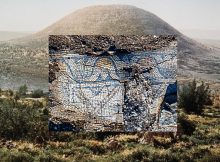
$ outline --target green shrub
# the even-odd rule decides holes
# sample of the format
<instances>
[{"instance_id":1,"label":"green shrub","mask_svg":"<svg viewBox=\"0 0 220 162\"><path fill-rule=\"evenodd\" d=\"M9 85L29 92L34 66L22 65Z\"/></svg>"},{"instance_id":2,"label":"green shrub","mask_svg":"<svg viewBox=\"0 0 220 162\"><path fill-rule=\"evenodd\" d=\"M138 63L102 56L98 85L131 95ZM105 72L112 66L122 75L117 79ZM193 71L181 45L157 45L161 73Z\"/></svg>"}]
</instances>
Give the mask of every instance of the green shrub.
<instances>
[{"instance_id":1,"label":"green shrub","mask_svg":"<svg viewBox=\"0 0 220 162\"><path fill-rule=\"evenodd\" d=\"M141 161L146 157L144 156L148 156L148 153L147 153L142 150L138 150L136 151L135 151L126 158L126 160L131 161L138 161L136 162Z\"/></svg>"},{"instance_id":2,"label":"green shrub","mask_svg":"<svg viewBox=\"0 0 220 162\"><path fill-rule=\"evenodd\" d=\"M44 96L44 94L43 90L39 89L35 90L34 90L32 94L32 97L35 98L39 98Z\"/></svg>"},{"instance_id":3,"label":"green shrub","mask_svg":"<svg viewBox=\"0 0 220 162\"><path fill-rule=\"evenodd\" d=\"M48 127L48 115L43 114L41 110L40 112L40 107L36 108L34 108L30 106L22 104L13 99L5 99L0 101L0 137L11 139L15 139L26 138L32 140L36 138L37 137L41 136L44 138L48 137Z\"/></svg>"},{"instance_id":4,"label":"green shrub","mask_svg":"<svg viewBox=\"0 0 220 162\"><path fill-rule=\"evenodd\" d=\"M85 155L81 153L80 153L78 154L74 157L74 161L72 162L94 162L94 160L92 160L90 156L92 155Z\"/></svg>"},{"instance_id":5,"label":"green shrub","mask_svg":"<svg viewBox=\"0 0 220 162\"><path fill-rule=\"evenodd\" d=\"M150 158L149 162L153 161L154 162L179 162L180 160L180 158L174 154L172 153L158 154L156 151L154 154L150 156Z\"/></svg>"},{"instance_id":6,"label":"green shrub","mask_svg":"<svg viewBox=\"0 0 220 162\"><path fill-rule=\"evenodd\" d=\"M102 145L90 144L88 145L87 143L86 148L88 148L90 150L95 154L100 155L98 154L103 154L107 152L107 148L106 150L105 147Z\"/></svg>"},{"instance_id":7,"label":"green shrub","mask_svg":"<svg viewBox=\"0 0 220 162\"><path fill-rule=\"evenodd\" d=\"M188 84L184 85L179 88L179 106L187 113L191 113L200 114L203 112L204 106L208 101L210 97L209 96L209 87L207 86L202 82L201 85L197 85L196 80L192 81L194 82L189 82Z\"/></svg>"},{"instance_id":8,"label":"green shrub","mask_svg":"<svg viewBox=\"0 0 220 162\"><path fill-rule=\"evenodd\" d=\"M30 155L28 153L20 152L8 152L2 157L1 161L4 162L33 162L34 160L34 158Z\"/></svg>"},{"instance_id":9,"label":"green shrub","mask_svg":"<svg viewBox=\"0 0 220 162\"><path fill-rule=\"evenodd\" d=\"M14 93L13 92L10 88L8 91L7 89L7 94L8 96L12 97Z\"/></svg>"},{"instance_id":10,"label":"green shrub","mask_svg":"<svg viewBox=\"0 0 220 162\"><path fill-rule=\"evenodd\" d=\"M192 155L192 159L198 159L198 160L206 156L210 156L211 154L208 148L202 149L204 148L195 148L191 151Z\"/></svg>"},{"instance_id":11,"label":"green shrub","mask_svg":"<svg viewBox=\"0 0 220 162\"><path fill-rule=\"evenodd\" d=\"M18 93L23 96L26 95L28 89L26 85L26 84L23 85L18 88Z\"/></svg>"},{"instance_id":12,"label":"green shrub","mask_svg":"<svg viewBox=\"0 0 220 162\"><path fill-rule=\"evenodd\" d=\"M220 160L220 155L208 155L204 156L201 160L200 158L200 162L219 162Z\"/></svg>"},{"instance_id":13,"label":"green shrub","mask_svg":"<svg viewBox=\"0 0 220 162\"><path fill-rule=\"evenodd\" d=\"M35 161L38 162L65 162L65 160L58 159L58 158L53 155L53 152L49 151L45 151L47 152L41 153L36 157L35 156Z\"/></svg>"},{"instance_id":14,"label":"green shrub","mask_svg":"<svg viewBox=\"0 0 220 162\"><path fill-rule=\"evenodd\" d=\"M124 157L124 161L131 161L135 162L144 161L151 161L150 157L152 153L151 150L152 149L147 146L143 146L145 147L142 147L136 150L130 154Z\"/></svg>"},{"instance_id":15,"label":"green shrub","mask_svg":"<svg viewBox=\"0 0 220 162\"><path fill-rule=\"evenodd\" d=\"M20 99L20 94L16 92L13 97L16 101Z\"/></svg>"}]
</instances>

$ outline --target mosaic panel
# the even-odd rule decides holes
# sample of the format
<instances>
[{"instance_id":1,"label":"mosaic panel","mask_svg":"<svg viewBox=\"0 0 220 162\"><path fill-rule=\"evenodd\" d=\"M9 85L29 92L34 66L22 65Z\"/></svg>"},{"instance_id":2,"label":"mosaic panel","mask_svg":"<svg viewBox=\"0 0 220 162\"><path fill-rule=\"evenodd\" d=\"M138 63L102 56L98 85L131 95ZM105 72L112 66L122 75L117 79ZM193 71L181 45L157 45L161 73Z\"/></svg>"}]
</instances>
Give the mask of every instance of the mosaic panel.
<instances>
[{"instance_id":1,"label":"mosaic panel","mask_svg":"<svg viewBox=\"0 0 220 162\"><path fill-rule=\"evenodd\" d=\"M50 81L50 108L51 118L49 124L50 131L109 131L126 132L149 131L176 131L177 113L176 114L177 92L176 83L177 61L177 52L175 47L169 50L159 51L141 51L109 53L104 52L99 55L79 54L75 53L63 54L57 54L50 57L49 63L53 70L55 69L54 73L48 73L54 78Z\"/></svg>"}]
</instances>

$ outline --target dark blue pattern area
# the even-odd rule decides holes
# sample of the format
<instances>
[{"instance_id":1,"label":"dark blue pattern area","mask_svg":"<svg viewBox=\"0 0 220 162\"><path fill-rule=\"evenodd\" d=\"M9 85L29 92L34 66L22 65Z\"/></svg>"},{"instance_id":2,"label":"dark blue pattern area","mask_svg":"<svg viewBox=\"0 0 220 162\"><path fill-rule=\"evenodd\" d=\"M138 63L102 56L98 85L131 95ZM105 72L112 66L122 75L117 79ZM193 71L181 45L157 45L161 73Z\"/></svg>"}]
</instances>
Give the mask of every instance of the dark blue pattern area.
<instances>
[{"instance_id":1,"label":"dark blue pattern area","mask_svg":"<svg viewBox=\"0 0 220 162\"><path fill-rule=\"evenodd\" d=\"M51 121L49 121L49 130L52 131L77 131L76 127L73 125L74 124L64 122L57 124Z\"/></svg>"},{"instance_id":2,"label":"dark blue pattern area","mask_svg":"<svg viewBox=\"0 0 220 162\"><path fill-rule=\"evenodd\" d=\"M177 102L177 82L173 83L175 84L169 84L166 90L166 92L165 96L164 101L169 104L172 104Z\"/></svg>"}]
</instances>

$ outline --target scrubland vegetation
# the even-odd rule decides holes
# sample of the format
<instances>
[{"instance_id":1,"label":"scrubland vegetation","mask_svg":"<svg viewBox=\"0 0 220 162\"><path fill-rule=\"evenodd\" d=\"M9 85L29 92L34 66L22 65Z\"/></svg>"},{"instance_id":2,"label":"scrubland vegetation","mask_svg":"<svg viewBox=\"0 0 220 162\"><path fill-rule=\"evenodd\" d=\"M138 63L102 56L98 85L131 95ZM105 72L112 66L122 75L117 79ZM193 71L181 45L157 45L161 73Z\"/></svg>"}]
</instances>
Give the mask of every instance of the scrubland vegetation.
<instances>
[{"instance_id":1,"label":"scrubland vegetation","mask_svg":"<svg viewBox=\"0 0 220 162\"><path fill-rule=\"evenodd\" d=\"M208 101L209 89L205 84L195 84L193 82L185 85L185 91L179 90L179 101L182 105L179 106L178 131L176 134L170 133L149 133L116 134L100 133L48 132L48 122L49 114L47 102L48 100L47 95L40 90L36 90L29 94L28 87L22 86L17 91L5 90L0 90L0 161L11 162L66 162L64 161L89 162L95 161L102 162L125 162L130 161L135 162L144 161L159 161L164 162L168 161L172 162L179 161L185 162L186 161L216 162L220 161L220 111L219 107L213 106L211 101ZM199 106L195 105L205 92L207 97L202 98L207 102L199 102ZM192 100L186 97L190 94L195 96L194 97L199 99Z\"/></svg>"}]
</instances>

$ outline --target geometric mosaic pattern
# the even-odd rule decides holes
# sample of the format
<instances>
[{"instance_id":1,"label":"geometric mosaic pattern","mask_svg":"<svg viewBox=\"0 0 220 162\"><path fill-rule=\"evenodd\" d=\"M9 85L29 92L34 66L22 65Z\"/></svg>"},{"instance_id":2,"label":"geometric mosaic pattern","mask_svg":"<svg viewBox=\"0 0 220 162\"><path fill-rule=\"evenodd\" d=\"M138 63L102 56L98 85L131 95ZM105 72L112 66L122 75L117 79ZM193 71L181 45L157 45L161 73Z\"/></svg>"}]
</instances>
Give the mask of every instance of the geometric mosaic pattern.
<instances>
[{"instance_id":1,"label":"geometric mosaic pattern","mask_svg":"<svg viewBox=\"0 0 220 162\"><path fill-rule=\"evenodd\" d=\"M177 92L176 83L177 61L177 53L176 49L164 51L149 51L125 53L117 53L113 55L107 54L103 54L96 56L90 55L68 54L62 54L50 57L49 63L57 65L59 69L56 73L56 77L50 85L50 99L51 97L50 110L51 116L49 128L53 131L113 131L126 132L149 131L176 131L177 114L176 113Z\"/></svg>"}]
</instances>

